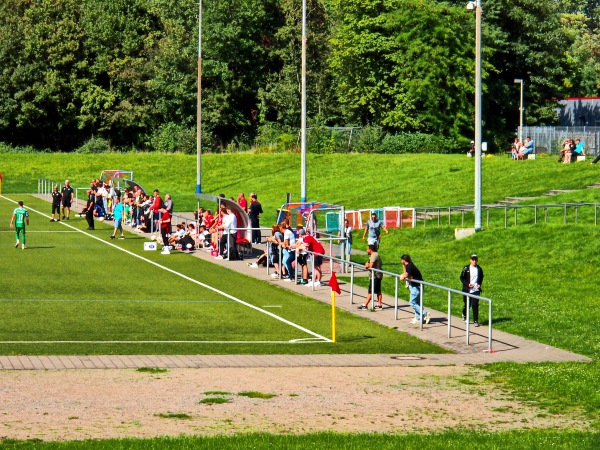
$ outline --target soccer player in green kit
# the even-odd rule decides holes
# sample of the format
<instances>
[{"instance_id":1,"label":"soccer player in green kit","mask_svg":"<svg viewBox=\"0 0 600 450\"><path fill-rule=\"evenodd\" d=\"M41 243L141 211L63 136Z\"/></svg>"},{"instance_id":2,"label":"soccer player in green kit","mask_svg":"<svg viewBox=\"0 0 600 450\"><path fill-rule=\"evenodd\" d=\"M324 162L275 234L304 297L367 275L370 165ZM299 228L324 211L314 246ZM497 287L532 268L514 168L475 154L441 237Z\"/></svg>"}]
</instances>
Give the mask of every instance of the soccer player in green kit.
<instances>
[{"instance_id":1,"label":"soccer player in green kit","mask_svg":"<svg viewBox=\"0 0 600 450\"><path fill-rule=\"evenodd\" d=\"M26 232L25 230L26 224L29 225L29 216L28 212L24 207L23 201L19 201L18 204L19 206L14 210L10 224L10 228L15 228L16 234L16 241L15 248L18 248L19 244L19 238L22 231L22 239L21 241L23 250L26 249L25 243L26 239Z\"/></svg>"}]
</instances>

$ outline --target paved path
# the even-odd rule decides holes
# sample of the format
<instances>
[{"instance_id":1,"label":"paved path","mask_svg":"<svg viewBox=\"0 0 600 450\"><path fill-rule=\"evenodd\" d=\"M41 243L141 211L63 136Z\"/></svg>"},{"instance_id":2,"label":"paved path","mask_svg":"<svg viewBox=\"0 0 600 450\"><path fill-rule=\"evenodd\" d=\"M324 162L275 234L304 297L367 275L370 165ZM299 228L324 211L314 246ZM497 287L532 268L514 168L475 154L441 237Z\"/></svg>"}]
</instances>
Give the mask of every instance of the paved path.
<instances>
[{"instance_id":1,"label":"paved path","mask_svg":"<svg viewBox=\"0 0 600 450\"><path fill-rule=\"evenodd\" d=\"M336 306L342 309L456 352L452 354L393 355L387 354L370 355L360 354L338 355L169 355L37 356L0 356L0 369L16 370L31 369L105 369L155 367L178 368L235 367L300 367L317 366L340 367L357 367L482 364L495 362L592 361L589 358L501 331L493 330L492 352L488 351L488 327L470 328L470 345L466 345L466 324L458 318L451 318L451 337L448 337L447 314L426 308L432 316L431 323L422 327L408 323L414 316L407 301L399 300L397 321L395 317L394 298L383 295L384 309L376 312L357 310L357 306L366 296L366 289L355 286L353 304L350 298L349 285L340 283L342 294L336 297ZM331 304L330 287L324 286L313 289L272 278L265 269L254 269L248 266L248 259L241 261L217 260L204 251L195 251L195 256L217 264L313 298L318 301ZM254 255L262 253L261 246L255 246Z\"/></svg>"}]
</instances>

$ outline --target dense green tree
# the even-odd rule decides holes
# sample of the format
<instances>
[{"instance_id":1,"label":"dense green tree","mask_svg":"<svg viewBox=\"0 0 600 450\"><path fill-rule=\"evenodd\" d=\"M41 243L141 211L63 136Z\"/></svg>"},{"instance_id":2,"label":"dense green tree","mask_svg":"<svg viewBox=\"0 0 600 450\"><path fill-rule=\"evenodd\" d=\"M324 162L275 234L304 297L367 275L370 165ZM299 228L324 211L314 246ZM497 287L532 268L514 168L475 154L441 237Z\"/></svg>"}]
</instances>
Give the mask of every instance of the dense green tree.
<instances>
[{"instance_id":1,"label":"dense green tree","mask_svg":"<svg viewBox=\"0 0 600 450\"><path fill-rule=\"evenodd\" d=\"M473 21L464 9L422 0L332 0L337 25L332 37L333 49L329 64L336 83L336 92L345 116L349 122L360 124L370 123L383 125L387 130L402 131L419 131L454 136L464 135L472 122L473 62L471 55L471 45L465 37Z\"/></svg>"},{"instance_id":2,"label":"dense green tree","mask_svg":"<svg viewBox=\"0 0 600 450\"><path fill-rule=\"evenodd\" d=\"M265 86L259 90L261 123L275 121L282 126L298 128L300 122L301 100L301 60L302 2L295 0L280 0L277 5L280 9L281 23L276 32L269 53L271 63ZM322 0L307 0L307 115L310 122L321 124L335 124L338 120L330 78L327 73L327 62L329 47L330 20Z\"/></svg>"}]
</instances>

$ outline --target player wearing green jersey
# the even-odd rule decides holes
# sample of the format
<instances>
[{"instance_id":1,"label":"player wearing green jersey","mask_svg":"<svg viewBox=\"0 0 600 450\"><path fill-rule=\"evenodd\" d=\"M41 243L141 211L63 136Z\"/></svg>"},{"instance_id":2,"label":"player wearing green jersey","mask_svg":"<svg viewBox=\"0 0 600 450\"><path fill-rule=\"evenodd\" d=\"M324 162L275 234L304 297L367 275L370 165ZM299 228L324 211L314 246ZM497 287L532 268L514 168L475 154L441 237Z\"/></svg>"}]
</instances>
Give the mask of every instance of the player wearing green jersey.
<instances>
[{"instance_id":1,"label":"player wearing green jersey","mask_svg":"<svg viewBox=\"0 0 600 450\"><path fill-rule=\"evenodd\" d=\"M23 201L19 201L18 204L19 206L14 210L10 224L10 228L15 228L16 232L16 241L15 248L18 248L20 241L20 235L22 232L22 240L21 238L22 250L26 249L25 242L26 244L26 224L29 225L29 216L28 212L24 207Z\"/></svg>"}]
</instances>

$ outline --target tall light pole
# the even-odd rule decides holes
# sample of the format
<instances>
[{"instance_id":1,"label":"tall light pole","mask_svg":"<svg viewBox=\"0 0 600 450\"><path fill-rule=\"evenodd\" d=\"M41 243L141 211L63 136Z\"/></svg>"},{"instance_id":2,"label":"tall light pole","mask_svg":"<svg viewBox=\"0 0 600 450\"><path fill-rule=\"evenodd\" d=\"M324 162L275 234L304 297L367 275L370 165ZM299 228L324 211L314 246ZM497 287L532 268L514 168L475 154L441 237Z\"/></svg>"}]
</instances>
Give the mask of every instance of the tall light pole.
<instances>
[{"instance_id":1,"label":"tall light pole","mask_svg":"<svg viewBox=\"0 0 600 450\"><path fill-rule=\"evenodd\" d=\"M523 126L524 104L524 83L523 79L514 79L514 83L516 84L520 84L520 102L519 113L520 111L519 118L519 134L518 138L520 143L523 143L522 135L523 133Z\"/></svg>"},{"instance_id":2,"label":"tall light pole","mask_svg":"<svg viewBox=\"0 0 600 450\"><path fill-rule=\"evenodd\" d=\"M197 90L197 168L197 175L196 194L202 194L201 181L201 86L202 64L202 38L201 40L202 32L202 0L200 0L199 3L198 28L198 57Z\"/></svg>"},{"instance_id":3,"label":"tall light pole","mask_svg":"<svg viewBox=\"0 0 600 450\"><path fill-rule=\"evenodd\" d=\"M302 39L301 72L301 202L306 202L306 182L307 178L306 173L306 116L307 112L306 101L306 43L306 16L307 4L306 0L302 0Z\"/></svg>"},{"instance_id":4,"label":"tall light pole","mask_svg":"<svg viewBox=\"0 0 600 450\"><path fill-rule=\"evenodd\" d=\"M477 232L481 229L482 191L481 171L482 135L481 123L482 109L481 105L482 93L481 54L481 19L482 13L481 0L467 2L467 10L471 11L475 9L476 15L475 58L475 137L475 203L474 208L475 222L474 227Z\"/></svg>"}]
</instances>

